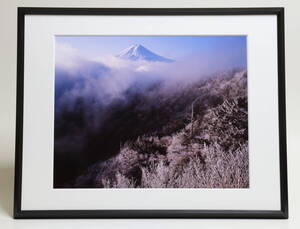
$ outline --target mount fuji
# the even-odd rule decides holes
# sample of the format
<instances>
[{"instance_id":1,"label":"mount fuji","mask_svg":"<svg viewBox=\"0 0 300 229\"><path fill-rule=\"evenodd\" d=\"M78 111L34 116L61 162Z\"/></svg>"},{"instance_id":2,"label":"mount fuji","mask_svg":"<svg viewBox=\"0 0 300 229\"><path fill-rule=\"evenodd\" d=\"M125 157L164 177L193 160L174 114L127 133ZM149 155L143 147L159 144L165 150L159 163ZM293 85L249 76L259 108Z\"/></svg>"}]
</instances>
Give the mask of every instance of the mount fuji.
<instances>
[{"instance_id":1,"label":"mount fuji","mask_svg":"<svg viewBox=\"0 0 300 229\"><path fill-rule=\"evenodd\" d=\"M174 62L174 60L167 58L161 56L156 54L143 46L139 44L135 44L124 50L117 55L115 56L122 59L133 60L131 61L143 60L153 62L164 62L169 63Z\"/></svg>"}]
</instances>

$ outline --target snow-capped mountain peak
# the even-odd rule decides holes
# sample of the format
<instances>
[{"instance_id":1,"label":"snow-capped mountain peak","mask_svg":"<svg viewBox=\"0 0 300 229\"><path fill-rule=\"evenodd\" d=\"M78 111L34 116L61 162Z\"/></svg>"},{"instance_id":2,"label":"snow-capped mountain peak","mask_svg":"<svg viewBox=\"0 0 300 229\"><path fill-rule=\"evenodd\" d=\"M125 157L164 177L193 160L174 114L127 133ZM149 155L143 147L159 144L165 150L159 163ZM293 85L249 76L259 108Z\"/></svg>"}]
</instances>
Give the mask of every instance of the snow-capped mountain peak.
<instances>
[{"instance_id":1,"label":"snow-capped mountain peak","mask_svg":"<svg viewBox=\"0 0 300 229\"><path fill-rule=\"evenodd\" d=\"M163 57L157 54L156 54L143 46L139 44L135 44L124 50L116 56L119 57L117 58L132 60L134 61L139 60L143 60L155 62L165 62L169 63L174 61L173 60Z\"/></svg>"}]
</instances>

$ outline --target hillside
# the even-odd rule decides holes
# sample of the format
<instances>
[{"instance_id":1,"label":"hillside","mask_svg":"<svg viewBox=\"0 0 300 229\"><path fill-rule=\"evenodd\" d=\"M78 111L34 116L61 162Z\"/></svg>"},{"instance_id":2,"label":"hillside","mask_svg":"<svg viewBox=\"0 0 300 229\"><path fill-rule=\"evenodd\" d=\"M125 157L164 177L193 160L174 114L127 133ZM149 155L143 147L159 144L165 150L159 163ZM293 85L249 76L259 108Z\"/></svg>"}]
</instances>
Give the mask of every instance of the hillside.
<instances>
[{"instance_id":1,"label":"hillside","mask_svg":"<svg viewBox=\"0 0 300 229\"><path fill-rule=\"evenodd\" d=\"M248 132L247 85L247 75L245 71L229 71L198 82L181 86L177 85L167 89L161 84L153 85L146 90L127 90L128 102L116 101L107 108L103 117L106 117L101 126L90 135L95 141L98 137L100 141L87 142L87 148L98 148L99 155L94 156L93 161L100 158L81 173L75 178L64 184L65 187L73 187L82 188L86 187L105 188L243 188L249 187Z\"/></svg>"}]
</instances>

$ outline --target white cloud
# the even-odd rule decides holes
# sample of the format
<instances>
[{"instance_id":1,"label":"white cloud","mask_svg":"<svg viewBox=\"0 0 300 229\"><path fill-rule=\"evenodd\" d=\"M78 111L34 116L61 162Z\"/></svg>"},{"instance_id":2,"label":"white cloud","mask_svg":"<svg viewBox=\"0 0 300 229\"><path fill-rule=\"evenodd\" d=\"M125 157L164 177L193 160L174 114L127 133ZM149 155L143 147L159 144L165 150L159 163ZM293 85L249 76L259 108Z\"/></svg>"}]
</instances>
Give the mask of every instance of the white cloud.
<instances>
[{"instance_id":1,"label":"white cloud","mask_svg":"<svg viewBox=\"0 0 300 229\"><path fill-rule=\"evenodd\" d=\"M79 51L67 43L60 43L56 42L55 51L55 62L56 66L63 67L61 68L67 69L71 69L77 66L78 60L82 58L81 57Z\"/></svg>"}]
</instances>

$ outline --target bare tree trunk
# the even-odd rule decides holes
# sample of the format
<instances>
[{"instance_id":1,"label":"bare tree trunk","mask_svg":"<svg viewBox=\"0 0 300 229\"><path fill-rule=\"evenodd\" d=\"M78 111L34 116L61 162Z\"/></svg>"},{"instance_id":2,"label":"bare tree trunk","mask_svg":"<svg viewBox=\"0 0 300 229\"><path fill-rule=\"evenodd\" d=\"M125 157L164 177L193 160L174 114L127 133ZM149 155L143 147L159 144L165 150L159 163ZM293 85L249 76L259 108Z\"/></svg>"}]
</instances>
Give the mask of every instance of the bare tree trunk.
<instances>
[{"instance_id":1,"label":"bare tree trunk","mask_svg":"<svg viewBox=\"0 0 300 229\"><path fill-rule=\"evenodd\" d=\"M190 136L194 135L193 134L193 129L194 115L194 109L193 104L192 102L191 116L191 129Z\"/></svg>"},{"instance_id":2,"label":"bare tree trunk","mask_svg":"<svg viewBox=\"0 0 300 229\"><path fill-rule=\"evenodd\" d=\"M191 109L191 129L190 136L194 135L193 134L194 122L194 105L200 98L200 96L198 97L192 102Z\"/></svg>"}]
</instances>

